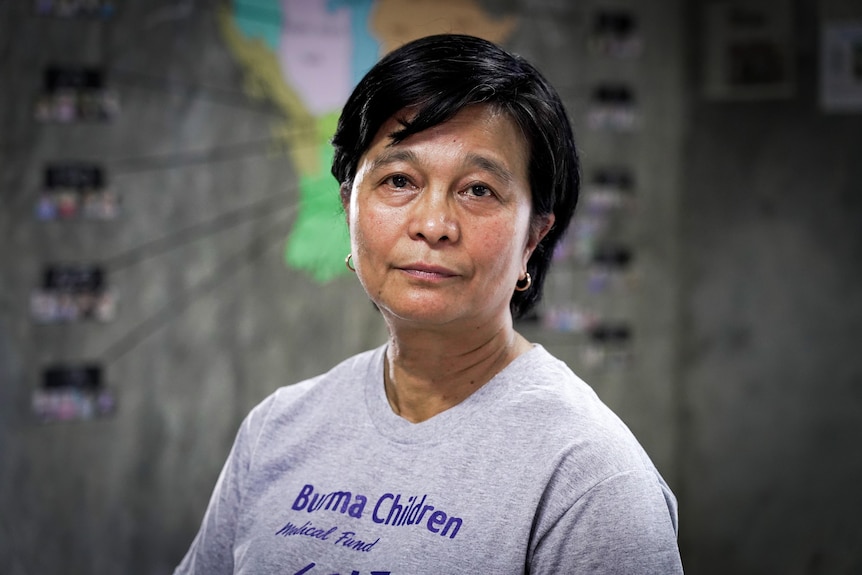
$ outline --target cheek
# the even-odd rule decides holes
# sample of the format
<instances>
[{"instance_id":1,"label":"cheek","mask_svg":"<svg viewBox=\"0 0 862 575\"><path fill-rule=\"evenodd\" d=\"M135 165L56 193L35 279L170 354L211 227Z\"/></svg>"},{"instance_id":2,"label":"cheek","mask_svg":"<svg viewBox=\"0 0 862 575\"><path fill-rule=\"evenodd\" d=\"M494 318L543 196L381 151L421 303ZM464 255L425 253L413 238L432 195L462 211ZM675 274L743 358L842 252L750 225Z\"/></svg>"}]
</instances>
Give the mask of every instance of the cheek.
<instances>
[{"instance_id":1,"label":"cheek","mask_svg":"<svg viewBox=\"0 0 862 575\"><path fill-rule=\"evenodd\" d=\"M355 206L351 219L351 238L354 249L358 255L372 256L379 253L385 252L392 232L394 218L383 211L361 206Z\"/></svg>"},{"instance_id":2,"label":"cheek","mask_svg":"<svg viewBox=\"0 0 862 575\"><path fill-rule=\"evenodd\" d=\"M500 268L504 269L513 264L519 265L526 261L527 234L526 225L518 219L514 222L510 221L487 227L479 238L482 251L494 258Z\"/></svg>"}]
</instances>

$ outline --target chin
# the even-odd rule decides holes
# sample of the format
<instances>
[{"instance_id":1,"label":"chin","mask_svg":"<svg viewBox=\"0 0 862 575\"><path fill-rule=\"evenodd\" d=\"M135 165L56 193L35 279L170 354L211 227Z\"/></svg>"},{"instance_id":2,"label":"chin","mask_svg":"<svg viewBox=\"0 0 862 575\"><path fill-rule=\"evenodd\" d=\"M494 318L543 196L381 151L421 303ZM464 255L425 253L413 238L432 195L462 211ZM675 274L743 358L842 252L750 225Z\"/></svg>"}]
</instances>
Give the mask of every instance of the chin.
<instances>
[{"instance_id":1,"label":"chin","mask_svg":"<svg viewBox=\"0 0 862 575\"><path fill-rule=\"evenodd\" d=\"M452 322L465 315L461 310L453 307L451 303L441 302L429 302L415 301L407 303L403 302L393 303L375 302L378 307L388 319L430 325L444 325Z\"/></svg>"}]
</instances>

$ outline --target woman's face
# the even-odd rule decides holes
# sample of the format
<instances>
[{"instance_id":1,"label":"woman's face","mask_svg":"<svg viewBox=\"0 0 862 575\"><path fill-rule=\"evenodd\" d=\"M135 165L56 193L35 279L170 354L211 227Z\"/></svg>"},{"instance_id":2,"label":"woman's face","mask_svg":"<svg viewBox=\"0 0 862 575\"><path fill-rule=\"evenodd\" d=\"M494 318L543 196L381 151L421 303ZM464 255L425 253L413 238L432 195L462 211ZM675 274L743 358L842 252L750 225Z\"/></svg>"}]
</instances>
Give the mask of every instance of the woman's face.
<instances>
[{"instance_id":1,"label":"woman's face","mask_svg":"<svg viewBox=\"0 0 862 575\"><path fill-rule=\"evenodd\" d=\"M538 232L531 233L531 197L528 179L528 147L518 126L505 114L486 106L467 107L447 122L393 144L388 135L402 127L393 117L383 125L359 163L347 210L354 264L363 287L389 321L403 324L478 327L493 321L510 321L509 302L517 281L524 276L529 255L554 221L552 216Z\"/></svg>"}]
</instances>

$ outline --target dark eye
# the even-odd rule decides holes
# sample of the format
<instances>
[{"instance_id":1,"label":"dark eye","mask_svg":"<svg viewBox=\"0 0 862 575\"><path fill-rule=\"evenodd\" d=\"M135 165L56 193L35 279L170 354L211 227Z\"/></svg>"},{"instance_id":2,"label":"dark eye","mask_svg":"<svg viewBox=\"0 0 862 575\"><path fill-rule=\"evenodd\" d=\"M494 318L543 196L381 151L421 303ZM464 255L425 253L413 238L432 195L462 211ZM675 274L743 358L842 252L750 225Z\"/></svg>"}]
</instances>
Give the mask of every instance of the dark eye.
<instances>
[{"instance_id":1,"label":"dark eye","mask_svg":"<svg viewBox=\"0 0 862 575\"><path fill-rule=\"evenodd\" d=\"M474 196L479 197L483 197L489 195L491 192L491 190L485 186L477 184L470 187L470 191Z\"/></svg>"},{"instance_id":2,"label":"dark eye","mask_svg":"<svg viewBox=\"0 0 862 575\"><path fill-rule=\"evenodd\" d=\"M393 187L400 188L406 187L410 183L406 176L402 175L394 175L389 178L390 183Z\"/></svg>"}]
</instances>

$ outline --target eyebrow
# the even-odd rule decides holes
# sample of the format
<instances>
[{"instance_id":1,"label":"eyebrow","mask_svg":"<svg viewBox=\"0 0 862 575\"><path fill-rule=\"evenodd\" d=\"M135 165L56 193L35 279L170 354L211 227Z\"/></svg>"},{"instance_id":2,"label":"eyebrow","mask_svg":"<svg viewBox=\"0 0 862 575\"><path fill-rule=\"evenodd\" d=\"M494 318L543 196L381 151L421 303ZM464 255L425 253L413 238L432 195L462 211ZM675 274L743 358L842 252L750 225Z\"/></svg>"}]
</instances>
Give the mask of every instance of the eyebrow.
<instances>
[{"instance_id":1,"label":"eyebrow","mask_svg":"<svg viewBox=\"0 0 862 575\"><path fill-rule=\"evenodd\" d=\"M462 164L466 166L473 166L490 173L503 182L508 184L513 182L515 178L511 171L499 162L482 155L471 153L467 153L463 159ZM417 154L411 150L397 149L389 149L374 159L371 164L369 170L373 171L389 164L398 162L419 163L419 158Z\"/></svg>"},{"instance_id":2,"label":"eyebrow","mask_svg":"<svg viewBox=\"0 0 862 575\"><path fill-rule=\"evenodd\" d=\"M394 163L399 162L417 163L419 160L417 155L412 150L396 149L388 149L373 160L368 170L373 172L381 167Z\"/></svg>"},{"instance_id":3,"label":"eyebrow","mask_svg":"<svg viewBox=\"0 0 862 575\"><path fill-rule=\"evenodd\" d=\"M471 165L483 170L491 173L497 178L507 184L511 183L516 179L510 170L500 163L484 156L472 153L468 153L464 158L463 164L467 165Z\"/></svg>"}]
</instances>

